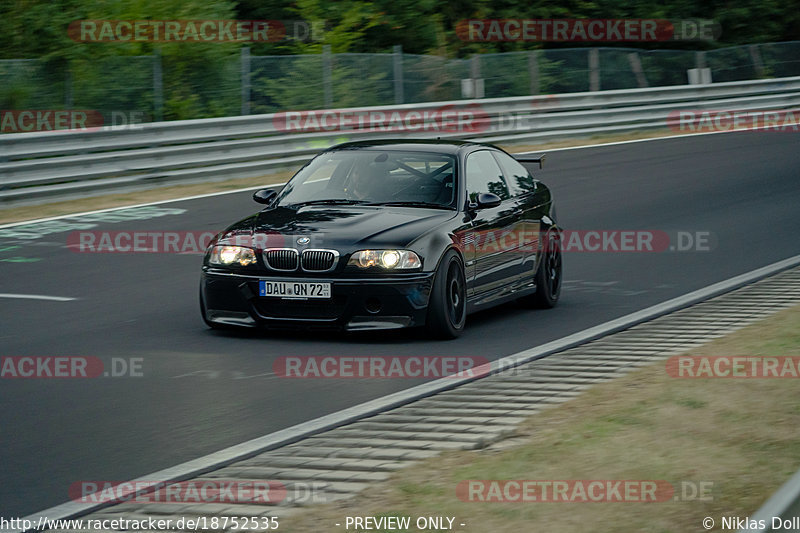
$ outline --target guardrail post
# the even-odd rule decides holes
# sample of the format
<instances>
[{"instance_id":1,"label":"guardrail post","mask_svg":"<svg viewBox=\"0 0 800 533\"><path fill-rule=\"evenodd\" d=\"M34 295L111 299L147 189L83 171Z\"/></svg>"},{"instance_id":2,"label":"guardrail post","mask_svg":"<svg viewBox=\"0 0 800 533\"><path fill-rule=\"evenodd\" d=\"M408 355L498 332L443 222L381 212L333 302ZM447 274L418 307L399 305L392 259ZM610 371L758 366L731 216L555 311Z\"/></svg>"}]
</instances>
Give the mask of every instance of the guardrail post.
<instances>
[{"instance_id":1,"label":"guardrail post","mask_svg":"<svg viewBox=\"0 0 800 533\"><path fill-rule=\"evenodd\" d=\"M72 80L71 71L69 63L67 63L65 68L64 81L64 95L65 99L64 104L67 110L71 109L73 105L72 88Z\"/></svg>"},{"instance_id":2,"label":"guardrail post","mask_svg":"<svg viewBox=\"0 0 800 533\"><path fill-rule=\"evenodd\" d=\"M639 53L635 52L628 54L628 59L635 76L637 80L638 87L643 88L648 87L648 83L642 67L641 60Z\"/></svg>"},{"instance_id":3,"label":"guardrail post","mask_svg":"<svg viewBox=\"0 0 800 533\"><path fill-rule=\"evenodd\" d=\"M473 55L470 59L470 74L471 78L475 79L480 78L480 55Z\"/></svg>"},{"instance_id":4,"label":"guardrail post","mask_svg":"<svg viewBox=\"0 0 800 533\"><path fill-rule=\"evenodd\" d=\"M243 47L241 50L241 115L250 115L250 98L251 82L250 78L251 74L250 59L250 47Z\"/></svg>"},{"instance_id":5,"label":"guardrail post","mask_svg":"<svg viewBox=\"0 0 800 533\"><path fill-rule=\"evenodd\" d=\"M530 95L536 95L540 94L540 82L538 62L538 56L539 52L535 50L528 52L527 57L530 82Z\"/></svg>"},{"instance_id":6,"label":"guardrail post","mask_svg":"<svg viewBox=\"0 0 800 533\"><path fill-rule=\"evenodd\" d=\"M394 81L394 100L395 104L402 104L404 100L403 83L404 83L403 76L403 64L402 45L395 45L393 48L393 59Z\"/></svg>"},{"instance_id":7,"label":"guardrail post","mask_svg":"<svg viewBox=\"0 0 800 533\"><path fill-rule=\"evenodd\" d=\"M470 67L473 91L472 96L474 98L482 98L485 96L484 87L484 81L481 77L480 59L481 55L473 55L470 59Z\"/></svg>"},{"instance_id":8,"label":"guardrail post","mask_svg":"<svg viewBox=\"0 0 800 533\"><path fill-rule=\"evenodd\" d=\"M748 46L748 50L756 72L757 77L764 78L766 74L763 62L759 51L758 44L753 44Z\"/></svg>"},{"instance_id":9,"label":"guardrail post","mask_svg":"<svg viewBox=\"0 0 800 533\"><path fill-rule=\"evenodd\" d=\"M324 107L329 108L333 107L332 76L332 70L331 45L323 45L322 53L323 79Z\"/></svg>"},{"instance_id":10,"label":"guardrail post","mask_svg":"<svg viewBox=\"0 0 800 533\"><path fill-rule=\"evenodd\" d=\"M589 80L590 91L594 92L600 90L600 80L599 57L599 50L596 48L590 48L588 52Z\"/></svg>"},{"instance_id":11,"label":"guardrail post","mask_svg":"<svg viewBox=\"0 0 800 533\"><path fill-rule=\"evenodd\" d=\"M703 51L699 51L695 53L695 68L700 69L706 68L706 53Z\"/></svg>"},{"instance_id":12,"label":"guardrail post","mask_svg":"<svg viewBox=\"0 0 800 533\"><path fill-rule=\"evenodd\" d=\"M163 120L163 87L162 72L161 53L159 48L154 48L153 55L153 99L154 121L159 122Z\"/></svg>"}]
</instances>

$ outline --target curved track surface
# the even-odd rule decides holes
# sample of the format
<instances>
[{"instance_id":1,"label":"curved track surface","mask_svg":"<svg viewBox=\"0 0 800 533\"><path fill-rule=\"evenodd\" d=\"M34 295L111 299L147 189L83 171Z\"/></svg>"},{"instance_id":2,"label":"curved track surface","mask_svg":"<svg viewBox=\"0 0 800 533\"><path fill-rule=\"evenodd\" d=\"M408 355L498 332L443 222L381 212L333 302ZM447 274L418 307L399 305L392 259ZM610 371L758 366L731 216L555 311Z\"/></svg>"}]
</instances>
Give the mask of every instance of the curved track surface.
<instances>
[{"instance_id":1,"label":"curved track surface","mask_svg":"<svg viewBox=\"0 0 800 533\"><path fill-rule=\"evenodd\" d=\"M552 152L545 170L537 175L554 190L561 224L568 229L648 230L710 232L712 250L656 253L565 253L565 287L558 309L536 312L511 305L470 317L464 336L452 342L432 342L415 330L373 335L222 333L206 330L196 309L200 256L168 254L80 254L66 248L68 230L31 239L0 237L0 293L66 296L76 300L56 301L0 298L0 356L91 355L103 359L140 357L144 377L84 379L0 379L0 516L21 516L68 500L68 485L80 480L122 480L137 477L419 383L413 380L286 380L270 375L274 358L287 355L476 355L494 359L552 340L787 257L800 253L800 138L795 134L745 132L668 139ZM129 222L98 222L94 230L217 230L258 208L246 192L164 204L160 207L185 209L185 213Z\"/></svg>"}]
</instances>

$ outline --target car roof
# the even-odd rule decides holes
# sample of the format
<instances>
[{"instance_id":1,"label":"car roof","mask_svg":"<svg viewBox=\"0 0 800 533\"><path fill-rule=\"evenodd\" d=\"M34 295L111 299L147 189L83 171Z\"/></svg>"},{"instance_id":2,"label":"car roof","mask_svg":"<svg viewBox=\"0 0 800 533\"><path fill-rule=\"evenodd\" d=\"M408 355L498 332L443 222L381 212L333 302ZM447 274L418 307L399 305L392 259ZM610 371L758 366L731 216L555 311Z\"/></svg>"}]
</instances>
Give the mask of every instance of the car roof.
<instances>
[{"instance_id":1,"label":"car roof","mask_svg":"<svg viewBox=\"0 0 800 533\"><path fill-rule=\"evenodd\" d=\"M327 151L342 150L394 150L428 152L434 152L451 154L455 154L465 149L481 147L496 148L498 147L485 143L480 143L464 140L417 139L378 139L380 140L358 141L348 142L337 145L327 149Z\"/></svg>"}]
</instances>

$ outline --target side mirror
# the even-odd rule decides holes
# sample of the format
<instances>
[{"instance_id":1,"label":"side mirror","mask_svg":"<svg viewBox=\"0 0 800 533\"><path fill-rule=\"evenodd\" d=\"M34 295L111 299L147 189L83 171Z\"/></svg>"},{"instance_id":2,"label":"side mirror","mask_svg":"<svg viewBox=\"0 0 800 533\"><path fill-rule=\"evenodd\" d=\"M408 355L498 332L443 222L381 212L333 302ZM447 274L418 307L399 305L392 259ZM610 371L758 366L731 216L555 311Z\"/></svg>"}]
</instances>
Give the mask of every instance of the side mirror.
<instances>
[{"instance_id":1,"label":"side mirror","mask_svg":"<svg viewBox=\"0 0 800 533\"><path fill-rule=\"evenodd\" d=\"M253 194L253 198L257 203L269 205L274 201L278 194L275 190L271 189L260 189Z\"/></svg>"},{"instance_id":2,"label":"side mirror","mask_svg":"<svg viewBox=\"0 0 800 533\"><path fill-rule=\"evenodd\" d=\"M482 209L493 208L499 206L501 202L501 198L493 193L480 193L477 198L477 203L472 205L477 209Z\"/></svg>"}]
</instances>

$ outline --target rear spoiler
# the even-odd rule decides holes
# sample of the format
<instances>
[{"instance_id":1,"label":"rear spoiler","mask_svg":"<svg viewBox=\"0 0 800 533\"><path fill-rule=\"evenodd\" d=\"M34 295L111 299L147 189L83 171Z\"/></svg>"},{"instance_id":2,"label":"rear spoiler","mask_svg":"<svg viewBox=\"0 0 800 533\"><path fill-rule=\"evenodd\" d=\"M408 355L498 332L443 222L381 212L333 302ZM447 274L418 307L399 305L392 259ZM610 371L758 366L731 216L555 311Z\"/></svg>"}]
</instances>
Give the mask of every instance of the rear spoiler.
<instances>
[{"instance_id":1,"label":"rear spoiler","mask_svg":"<svg viewBox=\"0 0 800 533\"><path fill-rule=\"evenodd\" d=\"M522 163L537 163L540 169L544 168L543 167L544 161L546 157L546 154L534 155L520 154L516 154L512 157L518 161Z\"/></svg>"}]
</instances>

